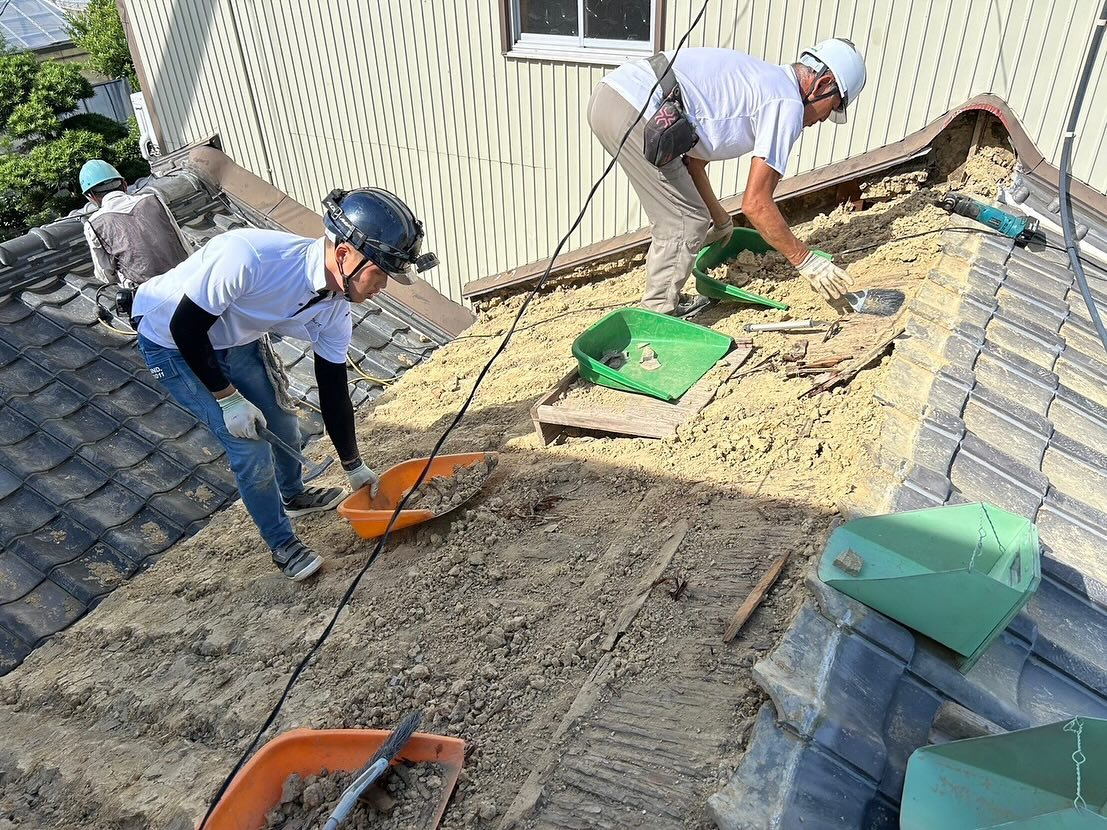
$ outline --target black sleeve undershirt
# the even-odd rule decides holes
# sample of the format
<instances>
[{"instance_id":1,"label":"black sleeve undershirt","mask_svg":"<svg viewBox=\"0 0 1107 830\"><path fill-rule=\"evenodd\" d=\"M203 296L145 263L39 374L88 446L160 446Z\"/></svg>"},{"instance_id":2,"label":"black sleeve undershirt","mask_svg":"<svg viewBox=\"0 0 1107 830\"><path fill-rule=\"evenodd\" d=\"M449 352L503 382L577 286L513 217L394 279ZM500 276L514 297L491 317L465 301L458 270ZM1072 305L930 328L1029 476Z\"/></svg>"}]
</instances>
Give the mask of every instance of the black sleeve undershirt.
<instances>
[{"instance_id":1,"label":"black sleeve undershirt","mask_svg":"<svg viewBox=\"0 0 1107 830\"><path fill-rule=\"evenodd\" d=\"M208 334L218 317L207 312L186 296L179 302L170 323L170 331L177 347L185 361L207 389L214 393L226 389L231 384L217 364ZM319 387L320 407L325 427L340 458L345 463L356 461L359 455L354 425L353 406L349 396L346 363L332 363L315 354L314 359L316 379Z\"/></svg>"},{"instance_id":2,"label":"black sleeve undershirt","mask_svg":"<svg viewBox=\"0 0 1107 830\"><path fill-rule=\"evenodd\" d=\"M345 465L358 459L359 454L354 425L354 412L348 389L347 364L330 362L314 354L315 374L319 389L320 407L325 428L330 437L341 462Z\"/></svg>"},{"instance_id":3,"label":"black sleeve undershirt","mask_svg":"<svg viewBox=\"0 0 1107 830\"><path fill-rule=\"evenodd\" d=\"M214 351L208 333L219 317L201 308L185 295L179 303L170 322L169 328L178 349L188 365L208 390L214 393L224 390L231 385L215 360Z\"/></svg>"}]
</instances>

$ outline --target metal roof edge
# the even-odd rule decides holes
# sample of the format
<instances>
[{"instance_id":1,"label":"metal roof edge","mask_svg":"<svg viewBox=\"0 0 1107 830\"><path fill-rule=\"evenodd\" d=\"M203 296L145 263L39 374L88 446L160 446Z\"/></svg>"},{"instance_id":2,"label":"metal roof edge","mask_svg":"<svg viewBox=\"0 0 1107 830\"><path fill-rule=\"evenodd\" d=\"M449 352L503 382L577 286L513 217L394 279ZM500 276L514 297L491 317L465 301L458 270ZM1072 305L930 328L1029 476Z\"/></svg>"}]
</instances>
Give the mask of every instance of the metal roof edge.
<instances>
[{"instance_id":1,"label":"metal roof edge","mask_svg":"<svg viewBox=\"0 0 1107 830\"><path fill-rule=\"evenodd\" d=\"M160 160L159 170L169 167L188 170L199 176L213 190L224 193L236 208L260 220L258 224L310 237L323 236L322 220L320 216L279 189L238 164L210 140ZM405 309L420 321L453 337L459 334L471 325L476 318L467 308L442 294L424 280L417 280L410 286L402 286L391 283L382 293Z\"/></svg>"}]
</instances>

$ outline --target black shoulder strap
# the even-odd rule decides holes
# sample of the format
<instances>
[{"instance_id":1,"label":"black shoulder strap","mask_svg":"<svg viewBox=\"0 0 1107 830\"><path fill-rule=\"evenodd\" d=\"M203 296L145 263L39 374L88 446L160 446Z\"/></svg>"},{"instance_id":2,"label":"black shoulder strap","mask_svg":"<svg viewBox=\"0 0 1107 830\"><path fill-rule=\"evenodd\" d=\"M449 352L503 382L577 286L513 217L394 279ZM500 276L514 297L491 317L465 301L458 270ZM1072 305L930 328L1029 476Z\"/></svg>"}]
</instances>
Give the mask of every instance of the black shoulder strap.
<instances>
[{"instance_id":1,"label":"black shoulder strap","mask_svg":"<svg viewBox=\"0 0 1107 830\"><path fill-rule=\"evenodd\" d=\"M663 52L658 52L649 58L649 63L655 74L661 82L662 97L666 99L672 96L675 90L679 95L679 91L674 71L670 62Z\"/></svg>"}]
</instances>

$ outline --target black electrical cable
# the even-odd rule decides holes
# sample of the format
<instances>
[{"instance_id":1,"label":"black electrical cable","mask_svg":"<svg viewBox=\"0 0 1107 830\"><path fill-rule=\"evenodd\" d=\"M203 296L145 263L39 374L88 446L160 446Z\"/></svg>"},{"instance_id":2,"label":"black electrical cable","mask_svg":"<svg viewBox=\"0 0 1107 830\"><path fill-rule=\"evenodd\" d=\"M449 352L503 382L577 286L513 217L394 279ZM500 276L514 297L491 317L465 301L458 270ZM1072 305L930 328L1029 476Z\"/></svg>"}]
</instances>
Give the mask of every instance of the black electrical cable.
<instances>
[{"instance_id":1,"label":"black electrical cable","mask_svg":"<svg viewBox=\"0 0 1107 830\"><path fill-rule=\"evenodd\" d=\"M975 228L953 228L943 227L895 237L885 240L836 252L828 252L835 256L845 256L873 249L889 243L902 241L936 233L964 233L995 237L1009 241L1011 237L985 227ZM1038 245L1047 249L1063 252L1069 251L1067 247L1050 243L1039 237L1029 244ZM1082 263L1102 271L1107 275L1107 267L1085 257L1079 257ZM1095 277L1099 279L1104 277Z\"/></svg>"},{"instance_id":2,"label":"black electrical cable","mask_svg":"<svg viewBox=\"0 0 1107 830\"><path fill-rule=\"evenodd\" d=\"M1066 127L1059 169L1059 196L1061 224L1071 267L1095 328L1106 352L1107 348L1107 333L1087 281L1076 246L1075 225L1071 209L1069 189L1072 152L1076 129L1084 98L1107 23L1107 0L1105 0L1095 26Z\"/></svg>"},{"instance_id":3,"label":"black electrical cable","mask_svg":"<svg viewBox=\"0 0 1107 830\"><path fill-rule=\"evenodd\" d=\"M364 565L347 588L326 627L294 669L280 697L254 738L239 759L211 801L198 830L204 830L213 811L267 730L271 727L284 704L293 686L314 655L330 635L342 611L349 601L369 568L383 550L393 527L408 500L423 482L433 461L448 438L467 412L478 390L494 363L506 349L523 315L550 275L554 263L571 236L578 228L597 191L616 163L618 156L635 126L641 121L660 83L660 78L653 86L635 120L624 134L615 153L589 191L574 222L556 246L542 275L526 297L499 346L480 371L469 394L453 419L436 442L420 475L396 507L385 530ZM671 65L704 15L710 0L704 0L698 13L677 44Z\"/></svg>"},{"instance_id":4,"label":"black electrical cable","mask_svg":"<svg viewBox=\"0 0 1107 830\"><path fill-rule=\"evenodd\" d=\"M567 316L594 311L609 310L626 306L627 302L618 302L604 305L593 306L577 309L573 309L551 317L542 319L516 329L516 333L532 329ZM505 332L492 332L494 333L462 335L455 338L452 342L469 339L484 339L502 336Z\"/></svg>"},{"instance_id":5,"label":"black electrical cable","mask_svg":"<svg viewBox=\"0 0 1107 830\"><path fill-rule=\"evenodd\" d=\"M894 237L882 241L831 253L837 258L875 249L884 245L929 235L947 232L973 234L995 237L1010 241L1010 237L986 227L972 228L954 228L942 227ZM515 329L515 333L526 331L569 316L594 311L603 311L626 306L628 302L618 302L569 310ZM467 334L456 337L451 342L470 339L487 339L503 336L504 331L481 334ZM1039 239L1035 244L1053 250L1064 252L1066 247L1052 244ZM1107 267L1086 259L1081 259L1086 264L1104 271L1107 276ZM1097 277L1104 280L1106 277Z\"/></svg>"}]
</instances>

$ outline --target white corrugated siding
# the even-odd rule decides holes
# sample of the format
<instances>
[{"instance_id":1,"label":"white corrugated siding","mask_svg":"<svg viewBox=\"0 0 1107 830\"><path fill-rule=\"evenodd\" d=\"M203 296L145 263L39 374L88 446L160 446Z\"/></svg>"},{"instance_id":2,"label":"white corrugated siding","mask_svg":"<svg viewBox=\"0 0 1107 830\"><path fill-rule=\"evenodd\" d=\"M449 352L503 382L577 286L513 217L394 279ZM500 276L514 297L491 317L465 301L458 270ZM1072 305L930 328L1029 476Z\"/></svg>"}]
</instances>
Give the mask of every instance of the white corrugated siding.
<instances>
[{"instance_id":1,"label":"white corrugated siding","mask_svg":"<svg viewBox=\"0 0 1107 830\"><path fill-rule=\"evenodd\" d=\"M429 240L444 264L427 275L438 289L458 299L464 282L547 256L578 211L583 197L608 160L583 121L586 101L606 67L509 59L501 56L497 0L130 0L128 8L167 143L175 148L218 132L232 158L312 207L333 187L372 184L392 189L411 203L428 226ZM886 0L714 0L688 43L737 48L779 63L793 61L802 46L835 34L852 38L866 55L871 79L846 126L823 125L806 131L793 152L788 174L803 172L898 140L976 94L989 91L1008 101L1041 151L1056 165L1060 157L1063 126L1098 8L1099 0L936 0L909 2ZM1073 170L1076 177L1107 193L1107 90L1102 52L1084 106ZM568 250L640 227L646 222L626 179L616 170L603 185ZM700 8L700 0L669 0L665 44L674 47ZM720 196L743 190L745 162L711 165Z\"/></svg>"}]
</instances>

